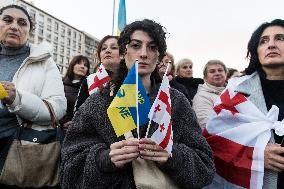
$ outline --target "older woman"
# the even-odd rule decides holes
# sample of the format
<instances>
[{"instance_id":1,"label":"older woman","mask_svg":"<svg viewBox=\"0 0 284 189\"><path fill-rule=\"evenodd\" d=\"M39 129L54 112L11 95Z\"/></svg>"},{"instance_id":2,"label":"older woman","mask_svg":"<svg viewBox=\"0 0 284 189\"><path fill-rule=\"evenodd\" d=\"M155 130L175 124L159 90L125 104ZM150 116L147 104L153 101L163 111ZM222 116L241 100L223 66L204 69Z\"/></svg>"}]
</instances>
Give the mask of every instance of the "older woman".
<instances>
[{"instance_id":1,"label":"older woman","mask_svg":"<svg viewBox=\"0 0 284 189\"><path fill-rule=\"evenodd\" d=\"M62 149L61 185L65 188L119 188L123 189L136 188L133 176L132 166L131 162L140 156L147 160L156 162L161 171L168 175L173 181L177 185L182 188L202 188L210 183L214 173L213 161L211 151L205 140L201 135L201 131L190 105L185 96L173 89L170 90L172 106L172 124L174 135L172 157L164 150L151 140L147 138L127 140L123 137L117 137L108 118L106 111L113 99L110 95L108 91L91 95L77 112L74 117L72 126L69 129ZM166 50L165 33L162 26L153 21L147 19L142 21L136 21L126 26L122 32L118 42L120 49L120 55L125 58L120 64L119 76L115 81L115 93L119 89L128 71L136 60L139 60L138 69L138 73L147 92L153 103L159 88L156 81L159 77L156 67L157 60L163 57ZM140 136L145 137L146 131L146 127L139 127L140 132ZM150 136L158 127L157 123L150 128ZM134 137L137 137L137 131L132 130Z\"/></svg>"},{"instance_id":2,"label":"older woman","mask_svg":"<svg viewBox=\"0 0 284 189\"><path fill-rule=\"evenodd\" d=\"M58 118L62 118L66 110L66 99L64 95L64 91L61 77L58 69L51 57L52 47L48 43L43 43L36 46L28 43L29 34L34 28L31 18L25 9L16 5L10 5L0 9L0 63L1 67L0 72L0 82L8 93L8 96L3 99L4 108L0 109L0 146L3 147L6 143L1 141L11 137L19 127L22 122L29 121L33 123L32 128L38 130L42 130L50 128L51 120L50 114L47 107L42 99L49 101L52 106ZM7 186L2 187L7 189Z\"/></svg>"},{"instance_id":3,"label":"older woman","mask_svg":"<svg viewBox=\"0 0 284 189\"><path fill-rule=\"evenodd\" d=\"M204 82L202 79L198 78L193 78L193 63L190 59L184 58L186 59L181 59L181 60L177 62L176 69L176 76L174 79L174 81L181 84L185 86L189 95L190 99L191 100L192 100L196 93L199 84L203 84Z\"/></svg>"},{"instance_id":4,"label":"older woman","mask_svg":"<svg viewBox=\"0 0 284 189\"><path fill-rule=\"evenodd\" d=\"M117 43L118 39L118 37L116 36L106 35L100 42L97 49L97 55L100 61L108 72L108 74L113 78L115 74L119 67L120 59L119 52L119 48ZM75 107L75 111L77 111L80 106L81 106L90 95L89 95L87 79L85 79L82 84L78 95ZM88 76L92 78L92 75Z\"/></svg>"},{"instance_id":5,"label":"older woman","mask_svg":"<svg viewBox=\"0 0 284 189\"><path fill-rule=\"evenodd\" d=\"M87 57L86 57L82 55L78 55L74 57L73 58L70 63L66 74L63 79L64 89L65 94L67 101L67 110L66 114L60 121L60 122L64 127L66 130L70 124L73 117L74 108L78 93L83 80L89 75L90 63Z\"/></svg>"},{"instance_id":6,"label":"older woman","mask_svg":"<svg viewBox=\"0 0 284 189\"><path fill-rule=\"evenodd\" d=\"M206 126L207 121L209 117L213 107L216 99L221 93L225 88L226 80L227 69L224 63L219 60L211 60L205 65L203 73L205 84L199 85L198 90L193 100L193 106L192 106L197 116L198 121L201 128L205 128Z\"/></svg>"},{"instance_id":7,"label":"older woman","mask_svg":"<svg viewBox=\"0 0 284 189\"><path fill-rule=\"evenodd\" d=\"M168 77L170 81L170 85L171 87L176 89L185 95L190 102L192 104L191 99L187 90L184 85L183 85L179 83L174 79L173 79L175 76L175 69L174 58L172 54L168 52L166 52L164 57L163 57L162 61L159 62L158 67L159 74L162 79L166 71L167 67L168 67L167 73L166 74Z\"/></svg>"}]
</instances>

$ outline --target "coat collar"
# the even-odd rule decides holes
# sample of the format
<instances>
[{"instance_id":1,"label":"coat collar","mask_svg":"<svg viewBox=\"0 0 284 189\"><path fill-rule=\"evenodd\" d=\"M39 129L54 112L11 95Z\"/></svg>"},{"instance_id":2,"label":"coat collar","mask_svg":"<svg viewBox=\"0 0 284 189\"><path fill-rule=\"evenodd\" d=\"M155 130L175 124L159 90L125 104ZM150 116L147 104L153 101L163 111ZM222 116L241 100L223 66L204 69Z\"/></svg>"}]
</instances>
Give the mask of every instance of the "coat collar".
<instances>
[{"instance_id":1,"label":"coat collar","mask_svg":"<svg viewBox=\"0 0 284 189\"><path fill-rule=\"evenodd\" d=\"M31 44L29 44L30 48L30 54L29 58L32 59L44 58L52 56L52 47L50 43L43 41L43 42L37 45Z\"/></svg>"},{"instance_id":2,"label":"coat collar","mask_svg":"<svg viewBox=\"0 0 284 189\"><path fill-rule=\"evenodd\" d=\"M266 114L268 111L266 105L265 99L263 93L259 75L257 72L256 72L249 76L245 76L244 80L239 83L236 87L235 92L239 92L245 94L251 102L255 104L260 110L261 111Z\"/></svg>"}]
</instances>

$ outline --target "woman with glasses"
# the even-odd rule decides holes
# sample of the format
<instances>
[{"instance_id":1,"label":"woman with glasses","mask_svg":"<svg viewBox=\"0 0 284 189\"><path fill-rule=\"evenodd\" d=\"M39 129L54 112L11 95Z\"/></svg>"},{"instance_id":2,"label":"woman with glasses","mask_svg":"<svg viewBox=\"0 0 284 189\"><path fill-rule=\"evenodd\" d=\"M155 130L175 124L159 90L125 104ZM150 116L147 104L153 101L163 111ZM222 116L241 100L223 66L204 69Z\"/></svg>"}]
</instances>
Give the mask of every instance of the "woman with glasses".
<instances>
[{"instance_id":1,"label":"woman with glasses","mask_svg":"<svg viewBox=\"0 0 284 189\"><path fill-rule=\"evenodd\" d=\"M172 54L168 52L166 52L165 55L162 60L158 64L158 69L160 77L163 78L165 72L168 77L170 82L170 85L171 87L176 89L185 95L191 104L192 104L191 99L187 90L183 85L179 83L174 79L175 75L174 76L175 72L174 58ZM168 66L168 71L167 69ZM166 72L167 70L167 74Z\"/></svg>"}]
</instances>

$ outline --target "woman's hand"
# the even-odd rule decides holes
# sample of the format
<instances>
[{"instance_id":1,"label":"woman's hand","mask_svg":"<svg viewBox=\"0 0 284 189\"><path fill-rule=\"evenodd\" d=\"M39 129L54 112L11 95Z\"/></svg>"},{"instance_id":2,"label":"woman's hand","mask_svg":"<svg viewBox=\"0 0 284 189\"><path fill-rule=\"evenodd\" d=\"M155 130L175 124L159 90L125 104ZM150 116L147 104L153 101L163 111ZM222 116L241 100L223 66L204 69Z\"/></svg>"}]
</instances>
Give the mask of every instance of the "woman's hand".
<instances>
[{"instance_id":1,"label":"woman's hand","mask_svg":"<svg viewBox=\"0 0 284 189\"><path fill-rule=\"evenodd\" d=\"M132 140L123 140L112 144L111 143L109 157L110 155L111 160L115 165L116 167L121 168L126 164L139 157L139 148L138 150L139 143L138 139L134 139Z\"/></svg>"},{"instance_id":2,"label":"woman's hand","mask_svg":"<svg viewBox=\"0 0 284 189\"><path fill-rule=\"evenodd\" d=\"M9 95L2 100L5 104L11 105L14 101L16 96L16 88L14 84L14 83L6 81L1 81L0 83L1 83L6 91L7 91L8 94Z\"/></svg>"},{"instance_id":3,"label":"woman's hand","mask_svg":"<svg viewBox=\"0 0 284 189\"><path fill-rule=\"evenodd\" d=\"M266 147L265 146L264 157L264 164L265 168L273 170L279 172L284 171L284 157L282 156L284 153L284 147L282 147L278 144L274 144L268 143Z\"/></svg>"},{"instance_id":4,"label":"woman's hand","mask_svg":"<svg viewBox=\"0 0 284 189\"><path fill-rule=\"evenodd\" d=\"M160 164L163 164L168 161L169 156L170 158L170 154L168 154L168 152L158 145L153 141L149 138L142 138L144 139L140 139L139 143L139 147L140 155L142 159L155 161Z\"/></svg>"},{"instance_id":5,"label":"woman's hand","mask_svg":"<svg viewBox=\"0 0 284 189\"><path fill-rule=\"evenodd\" d=\"M63 129L66 130L69 128L70 125L71 127L72 121L69 121L63 124Z\"/></svg>"}]
</instances>

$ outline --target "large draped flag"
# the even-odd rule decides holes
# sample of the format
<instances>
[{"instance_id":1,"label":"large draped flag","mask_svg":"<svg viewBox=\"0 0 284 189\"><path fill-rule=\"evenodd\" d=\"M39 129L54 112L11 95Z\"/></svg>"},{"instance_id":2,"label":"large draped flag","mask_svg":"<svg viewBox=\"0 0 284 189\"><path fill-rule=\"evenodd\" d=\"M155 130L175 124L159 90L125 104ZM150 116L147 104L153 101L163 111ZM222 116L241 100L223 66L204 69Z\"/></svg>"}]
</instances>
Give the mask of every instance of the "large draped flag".
<instances>
[{"instance_id":1,"label":"large draped flag","mask_svg":"<svg viewBox=\"0 0 284 189\"><path fill-rule=\"evenodd\" d=\"M164 149L165 149L170 155L172 151L173 139L172 127L171 114L171 104L170 93L169 91L170 87L168 78L165 74L158 93L158 94L150 110L149 115L149 119L159 124L159 128L155 131L151 137L151 139Z\"/></svg>"},{"instance_id":2,"label":"large draped flag","mask_svg":"<svg viewBox=\"0 0 284 189\"><path fill-rule=\"evenodd\" d=\"M233 91L239 84L252 76L250 76L245 76L238 79L231 79L227 87L222 93L215 103L212 114L203 133L212 149L214 154L214 159L216 168L216 172L213 183L205 189L211 188L216 189L222 188L233 189L239 189L243 188L252 189L261 189L263 184L264 168L264 150L271 137L271 129L275 129L276 134L282 136L284 133L284 121L280 122L278 120L279 109L274 105L265 116L256 106L241 93Z\"/></svg>"},{"instance_id":3,"label":"large draped flag","mask_svg":"<svg viewBox=\"0 0 284 189\"><path fill-rule=\"evenodd\" d=\"M117 30L119 31L117 31L118 37L126 25L126 11L125 0L120 0L118 14L118 26Z\"/></svg>"},{"instance_id":4,"label":"large draped flag","mask_svg":"<svg viewBox=\"0 0 284 189\"><path fill-rule=\"evenodd\" d=\"M108 116L111 122L115 132L118 137L136 128L137 122L137 115L136 110L137 112L137 101L138 99L139 122L139 126L143 125L149 121L147 116L149 112L150 108L150 101L146 93L145 89L139 76L136 71L136 67L138 63L136 62L129 71L128 74L112 102L107 110ZM138 91L137 93L136 78L136 74L138 77Z\"/></svg>"},{"instance_id":5,"label":"large draped flag","mask_svg":"<svg viewBox=\"0 0 284 189\"><path fill-rule=\"evenodd\" d=\"M101 88L99 87L105 86L111 79L103 65L101 64L97 69L96 73L94 73L88 76L87 78L88 90L90 95L96 92Z\"/></svg>"}]
</instances>

